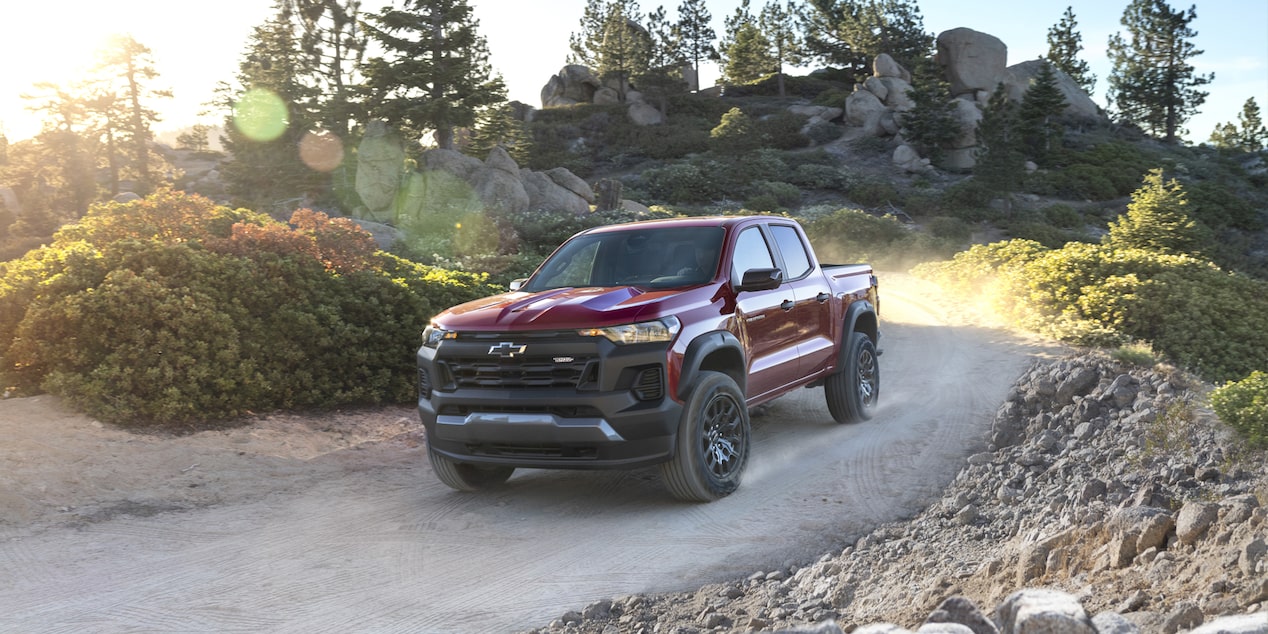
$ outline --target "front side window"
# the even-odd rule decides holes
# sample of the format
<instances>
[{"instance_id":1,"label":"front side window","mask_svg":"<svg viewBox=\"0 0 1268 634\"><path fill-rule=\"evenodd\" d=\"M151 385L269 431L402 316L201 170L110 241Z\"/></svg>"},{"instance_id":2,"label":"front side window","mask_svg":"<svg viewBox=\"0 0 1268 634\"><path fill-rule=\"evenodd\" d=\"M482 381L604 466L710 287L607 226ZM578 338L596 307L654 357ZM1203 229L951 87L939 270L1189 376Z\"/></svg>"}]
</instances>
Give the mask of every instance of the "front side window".
<instances>
[{"instance_id":1,"label":"front side window","mask_svg":"<svg viewBox=\"0 0 1268 634\"><path fill-rule=\"evenodd\" d=\"M740 284L744 272L753 269L774 268L774 262L765 238L758 227L751 227L742 231L737 238L731 273L734 284Z\"/></svg>"}]
</instances>

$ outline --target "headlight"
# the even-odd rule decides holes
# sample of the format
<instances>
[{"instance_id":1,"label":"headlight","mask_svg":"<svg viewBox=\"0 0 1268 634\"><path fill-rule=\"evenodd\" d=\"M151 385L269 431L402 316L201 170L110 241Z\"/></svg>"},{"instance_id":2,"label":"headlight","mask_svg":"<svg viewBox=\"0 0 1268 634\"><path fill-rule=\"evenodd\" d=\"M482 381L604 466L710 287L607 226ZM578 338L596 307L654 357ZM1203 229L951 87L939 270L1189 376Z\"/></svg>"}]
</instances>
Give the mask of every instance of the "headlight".
<instances>
[{"instance_id":1,"label":"headlight","mask_svg":"<svg viewBox=\"0 0 1268 634\"><path fill-rule=\"evenodd\" d=\"M422 336L422 345L426 347L436 348L442 339L452 339L456 338L456 332L443 329L434 325L430 325L424 329Z\"/></svg>"},{"instance_id":2,"label":"headlight","mask_svg":"<svg viewBox=\"0 0 1268 634\"><path fill-rule=\"evenodd\" d=\"M666 317L658 320L600 328L583 329L577 332L583 336L602 336L617 344L632 344L670 341L679 332L680 322L676 317Z\"/></svg>"}]
</instances>

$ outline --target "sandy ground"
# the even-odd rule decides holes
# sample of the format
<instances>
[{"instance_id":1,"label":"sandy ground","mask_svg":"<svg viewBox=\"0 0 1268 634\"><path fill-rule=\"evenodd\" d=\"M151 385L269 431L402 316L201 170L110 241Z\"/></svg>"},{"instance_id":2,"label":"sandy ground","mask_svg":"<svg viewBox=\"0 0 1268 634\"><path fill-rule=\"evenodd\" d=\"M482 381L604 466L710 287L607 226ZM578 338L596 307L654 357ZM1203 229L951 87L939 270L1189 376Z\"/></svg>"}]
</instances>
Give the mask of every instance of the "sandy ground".
<instances>
[{"instance_id":1,"label":"sandy ground","mask_svg":"<svg viewBox=\"0 0 1268 634\"><path fill-rule=\"evenodd\" d=\"M882 404L873 421L845 427L832 423L819 388L798 391L754 412L754 457L739 493L707 505L675 503L664 491L654 469L620 472L521 471L496 493L460 494L442 486L429 471L417 417L409 406L310 415L287 413L259 417L246 427L179 437L132 434L79 416L50 396L0 400L0 632L502 632L534 628L591 601L635 593L680 591L791 563L807 563L856 539L880 523L910 516L940 494L968 455L981 448L994 410L1034 356L1057 354L1055 348L988 326L941 300L935 289L903 275L882 276L883 357Z\"/></svg>"}]
</instances>

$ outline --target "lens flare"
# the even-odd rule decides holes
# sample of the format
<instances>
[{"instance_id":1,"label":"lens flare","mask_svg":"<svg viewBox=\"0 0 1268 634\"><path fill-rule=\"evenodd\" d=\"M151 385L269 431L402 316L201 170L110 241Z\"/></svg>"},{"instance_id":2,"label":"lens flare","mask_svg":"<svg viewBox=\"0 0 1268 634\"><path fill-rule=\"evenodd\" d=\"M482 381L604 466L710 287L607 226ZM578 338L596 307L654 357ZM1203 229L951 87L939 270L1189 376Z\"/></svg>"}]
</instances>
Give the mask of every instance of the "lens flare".
<instances>
[{"instance_id":1,"label":"lens flare","mask_svg":"<svg viewBox=\"0 0 1268 634\"><path fill-rule=\"evenodd\" d=\"M275 140L282 135L289 123L286 105L281 98L271 91L264 89L253 89L247 91L234 106L234 125L244 135L252 140L264 142Z\"/></svg>"},{"instance_id":2,"label":"lens flare","mask_svg":"<svg viewBox=\"0 0 1268 634\"><path fill-rule=\"evenodd\" d=\"M329 172L335 169L342 163L344 156L344 150L342 140L330 131L306 132L299 144L299 152L301 160L311 169L322 172Z\"/></svg>"}]
</instances>

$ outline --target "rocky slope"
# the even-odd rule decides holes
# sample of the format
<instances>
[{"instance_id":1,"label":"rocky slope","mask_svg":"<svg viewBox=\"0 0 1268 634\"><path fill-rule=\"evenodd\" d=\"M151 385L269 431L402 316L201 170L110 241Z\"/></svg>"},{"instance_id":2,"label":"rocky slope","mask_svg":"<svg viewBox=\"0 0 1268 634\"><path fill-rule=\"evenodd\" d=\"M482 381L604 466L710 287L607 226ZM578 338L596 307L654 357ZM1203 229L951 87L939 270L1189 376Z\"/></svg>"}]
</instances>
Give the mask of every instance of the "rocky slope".
<instances>
[{"instance_id":1,"label":"rocky slope","mask_svg":"<svg viewBox=\"0 0 1268 634\"><path fill-rule=\"evenodd\" d=\"M1202 405L1203 385L1165 366L1148 369L1124 365L1098 353L1038 364L1020 378L993 421L988 451L972 455L941 500L907 522L882 526L842 551L789 569L756 571L745 579L707 586L692 594L640 595L600 602L566 614L532 634L580 633L805 632L927 632L1268 633L1268 476L1263 467L1264 452L1249 451Z\"/></svg>"}]
</instances>

